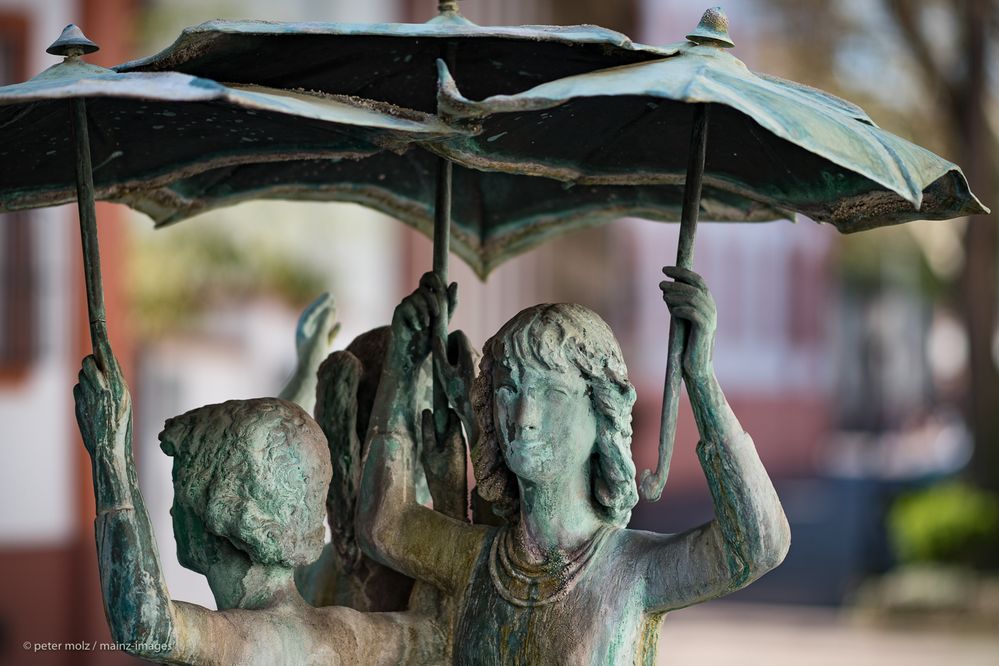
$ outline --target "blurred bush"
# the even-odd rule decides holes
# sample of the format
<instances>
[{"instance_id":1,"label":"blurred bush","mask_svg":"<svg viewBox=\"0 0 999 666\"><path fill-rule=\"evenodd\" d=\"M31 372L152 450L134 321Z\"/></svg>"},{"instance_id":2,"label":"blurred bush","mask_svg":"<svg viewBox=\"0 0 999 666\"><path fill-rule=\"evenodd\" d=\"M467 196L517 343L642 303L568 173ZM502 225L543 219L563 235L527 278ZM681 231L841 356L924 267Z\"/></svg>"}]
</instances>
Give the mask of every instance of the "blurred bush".
<instances>
[{"instance_id":1,"label":"blurred bush","mask_svg":"<svg viewBox=\"0 0 999 666\"><path fill-rule=\"evenodd\" d=\"M204 225L190 225L163 232L139 234L132 250L128 284L130 301L137 332L144 337L154 337L173 330L184 329L218 304L243 301L263 296L272 296L297 308L303 306L328 287L325 276L278 243L267 243L258 235L250 233L237 234Z\"/></svg>"},{"instance_id":2,"label":"blurred bush","mask_svg":"<svg viewBox=\"0 0 999 666\"><path fill-rule=\"evenodd\" d=\"M891 508L888 517L889 533L900 561L906 564L952 564L991 569L999 569L999 495L975 487L966 483L952 481L899 497Z\"/></svg>"}]
</instances>

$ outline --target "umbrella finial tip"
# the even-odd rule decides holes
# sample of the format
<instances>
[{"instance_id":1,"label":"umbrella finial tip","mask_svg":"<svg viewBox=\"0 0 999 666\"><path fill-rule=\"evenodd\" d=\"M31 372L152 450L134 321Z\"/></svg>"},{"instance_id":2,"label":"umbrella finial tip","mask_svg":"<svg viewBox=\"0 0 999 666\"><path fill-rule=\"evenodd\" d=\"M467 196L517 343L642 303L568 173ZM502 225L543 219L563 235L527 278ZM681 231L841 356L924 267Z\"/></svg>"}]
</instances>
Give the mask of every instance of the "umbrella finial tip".
<instances>
[{"instance_id":1,"label":"umbrella finial tip","mask_svg":"<svg viewBox=\"0 0 999 666\"><path fill-rule=\"evenodd\" d=\"M76 24L69 24L64 29L60 37L47 48L46 52L53 55L59 55L69 58L91 53L99 50L99 46L87 38Z\"/></svg>"},{"instance_id":2,"label":"umbrella finial tip","mask_svg":"<svg viewBox=\"0 0 999 666\"><path fill-rule=\"evenodd\" d=\"M716 6L705 11L696 29L685 37L690 41L700 45L701 44L724 48L734 47L734 43L729 36L729 20L721 7Z\"/></svg>"},{"instance_id":3,"label":"umbrella finial tip","mask_svg":"<svg viewBox=\"0 0 999 666\"><path fill-rule=\"evenodd\" d=\"M460 14L459 5L458 0L438 0L438 14Z\"/></svg>"}]
</instances>

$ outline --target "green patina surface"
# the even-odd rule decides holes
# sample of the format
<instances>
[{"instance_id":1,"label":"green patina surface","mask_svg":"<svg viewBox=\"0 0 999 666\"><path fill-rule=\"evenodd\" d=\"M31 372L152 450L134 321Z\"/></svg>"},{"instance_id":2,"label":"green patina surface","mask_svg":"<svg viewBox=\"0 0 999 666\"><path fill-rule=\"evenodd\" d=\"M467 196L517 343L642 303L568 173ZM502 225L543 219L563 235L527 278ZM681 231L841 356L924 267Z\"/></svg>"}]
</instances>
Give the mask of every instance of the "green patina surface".
<instances>
[{"instance_id":1,"label":"green patina surface","mask_svg":"<svg viewBox=\"0 0 999 666\"><path fill-rule=\"evenodd\" d=\"M442 287L431 273L395 311L391 344L372 415L358 518L362 546L375 558L437 588L451 603L455 617L449 649L459 664L613 664L653 662L657 632L665 612L726 594L751 582L781 562L790 540L778 499L752 444L728 406L713 373L710 360L715 326L714 304L699 276L674 270L676 280L663 283L664 298L675 315L689 322L691 333L682 366L702 439L698 449L712 491L717 519L681 535L660 535L622 529L638 496L630 450L630 410L635 398L617 343L606 324L585 307L564 304L531 307L513 318L487 343L471 395L480 431L471 453L479 494L507 519L502 528L472 525L448 519L413 502L409 470L413 464L416 388L409 372L429 354Z\"/></svg>"}]
</instances>

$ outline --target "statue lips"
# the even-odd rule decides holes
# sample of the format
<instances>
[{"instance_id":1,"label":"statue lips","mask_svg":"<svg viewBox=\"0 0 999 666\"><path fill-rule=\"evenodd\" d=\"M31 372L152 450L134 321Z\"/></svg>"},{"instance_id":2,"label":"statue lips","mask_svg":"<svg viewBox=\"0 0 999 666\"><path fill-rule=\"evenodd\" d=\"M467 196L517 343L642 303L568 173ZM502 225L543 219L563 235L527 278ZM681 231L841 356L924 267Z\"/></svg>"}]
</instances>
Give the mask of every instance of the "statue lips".
<instances>
[{"instance_id":1,"label":"statue lips","mask_svg":"<svg viewBox=\"0 0 999 666\"><path fill-rule=\"evenodd\" d=\"M505 458L510 469L519 477L534 479L540 471L546 468L555 458L554 454L555 448L548 439L517 439L507 443L505 450Z\"/></svg>"}]
</instances>

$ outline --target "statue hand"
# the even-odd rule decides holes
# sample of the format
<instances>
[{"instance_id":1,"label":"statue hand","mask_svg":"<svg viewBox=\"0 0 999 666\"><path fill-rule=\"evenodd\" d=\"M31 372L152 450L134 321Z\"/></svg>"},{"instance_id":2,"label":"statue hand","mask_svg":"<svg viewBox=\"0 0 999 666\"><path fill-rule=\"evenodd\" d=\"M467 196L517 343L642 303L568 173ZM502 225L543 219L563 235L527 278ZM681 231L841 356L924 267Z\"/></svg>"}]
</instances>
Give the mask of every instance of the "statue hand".
<instances>
[{"instance_id":1,"label":"statue hand","mask_svg":"<svg viewBox=\"0 0 999 666\"><path fill-rule=\"evenodd\" d=\"M94 456L97 449L127 445L126 435L131 416L131 398L119 366L110 349L106 347L101 355L107 360L108 369L101 370L94 355L90 355L84 359L79 376L79 383L73 388L77 420L84 443L90 455Z\"/></svg>"},{"instance_id":2,"label":"statue hand","mask_svg":"<svg viewBox=\"0 0 999 666\"><path fill-rule=\"evenodd\" d=\"M471 403L471 389L475 376L475 356L470 342L463 331L455 331L449 335L446 350L440 337L433 336L433 345L436 351L446 362L437 368L437 379L444 388L450 403L455 409L465 424L474 423L474 416Z\"/></svg>"},{"instance_id":3,"label":"statue hand","mask_svg":"<svg viewBox=\"0 0 999 666\"><path fill-rule=\"evenodd\" d=\"M664 267L663 274L674 279L661 282L660 287L672 317L685 320L690 324L683 362L684 377L686 381L699 381L709 378L713 372L711 358L717 322L716 305L702 277L692 271L676 267Z\"/></svg>"},{"instance_id":4,"label":"statue hand","mask_svg":"<svg viewBox=\"0 0 999 666\"><path fill-rule=\"evenodd\" d=\"M328 353L333 340L340 330L340 324L335 322L336 312L334 300L329 292L325 292L303 310L298 321L296 331L296 347L299 366L310 369L311 376Z\"/></svg>"},{"instance_id":5,"label":"statue hand","mask_svg":"<svg viewBox=\"0 0 999 666\"><path fill-rule=\"evenodd\" d=\"M447 423L443 437L437 439L433 412L425 409L421 415L421 437L422 444L420 456L433 502L434 509L457 520L467 521L467 481L465 440L463 436L461 422L454 410L449 409Z\"/></svg>"},{"instance_id":6,"label":"statue hand","mask_svg":"<svg viewBox=\"0 0 999 666\"><path fill-rule=\"evenodd\" d=\"M422 276L419 287L402 301L394 312L392 324L392 339L389 352L390 361L405 373L412 373L415 380L415 371L430 353L435 323L446 295L449 319L456 306L457 286L454 282L445 292L438 277L430 271Z\"/></svg>"}]
</instances>

